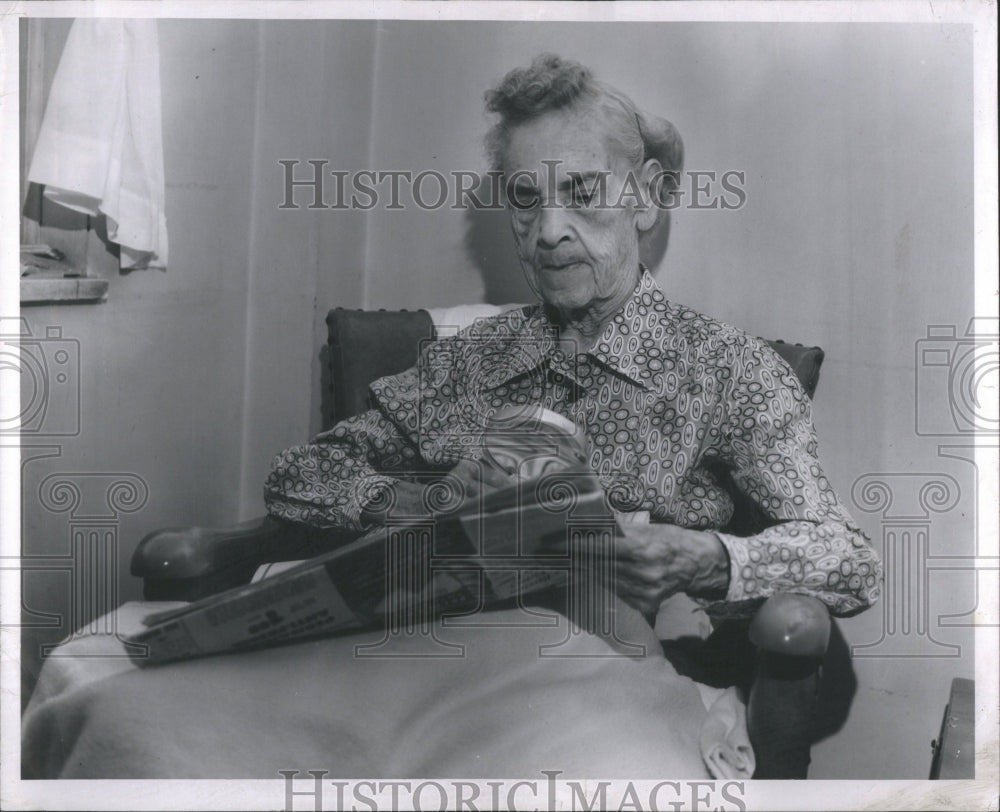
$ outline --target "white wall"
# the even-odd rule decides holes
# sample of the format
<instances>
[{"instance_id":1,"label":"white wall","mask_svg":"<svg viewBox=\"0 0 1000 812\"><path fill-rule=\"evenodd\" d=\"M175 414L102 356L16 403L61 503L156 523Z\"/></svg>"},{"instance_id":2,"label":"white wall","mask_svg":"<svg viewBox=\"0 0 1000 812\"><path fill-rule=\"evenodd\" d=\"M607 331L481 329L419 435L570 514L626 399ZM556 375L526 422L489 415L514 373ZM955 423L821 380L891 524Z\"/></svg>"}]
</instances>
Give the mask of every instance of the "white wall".
<instances>
[{"instance_id":1,"label":"white wall","mask_svg":"<svg viewBox=\"0 0 1000 812\"><path fill-rule=\"evenodd\" d=\"M669 249L655 270L669 296L758 334L821 345L828 353L815 406L826 472L848 503L854 481L866 473L950 473L963 489L958 506L932 518L931 554L971 554L974 508L972 466L938 455L938 441L914 433L915 344L933 323L964 326L972 312L971 46L968 31L956 28L824 25L359 23L160 22L160 26L171 265L168 272L119 275L99 252L91 260L113 281L107 305L25 310L34 331L56 324L81 343L83 431L62 445L60 458L25 463L25 540L41 553L65 544L66 517L37 510L33 490L50 471L134 471L150 484L148 506L121 520L122 568L142 534L161 525L228 522L260 513L259 487L272 453L317 431L321 421L323 317L330 306L404 307L523 300L526 295L502 215L456 211L281 211L280 159L329 159L332 169L484 170L482 93L506 71L546 49L580 59L647 108L671 119L685 138L688 169L747 172L747 205L740 211L675 211ZM968 630L939 627L937 615L973 608L970 574L931 575L928 612L936 639L962 647L961 656L932 659L855 658L860 687L844 730L815 748L816 777L924 777L952 676L973 676ZM884 628L880 609L841 624L850 643L874 642ZM60 609L59 590L39 581L28 591L32 607ZM883 517L857 511L859 522L881 544ZM139 585L123 575L122 598L137 597ZM59 629L35 631L28 641L58 639Z\"/></svg>"}]
</instances>

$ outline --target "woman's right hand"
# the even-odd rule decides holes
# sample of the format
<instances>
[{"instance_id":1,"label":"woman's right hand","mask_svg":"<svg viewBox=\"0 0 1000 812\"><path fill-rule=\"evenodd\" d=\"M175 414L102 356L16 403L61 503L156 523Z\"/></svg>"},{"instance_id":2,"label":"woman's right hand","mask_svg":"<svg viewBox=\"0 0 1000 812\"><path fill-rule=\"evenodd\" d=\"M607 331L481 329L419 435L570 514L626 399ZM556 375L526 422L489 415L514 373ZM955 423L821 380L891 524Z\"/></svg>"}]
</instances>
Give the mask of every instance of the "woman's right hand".
<instances>
[{"instance_id":1,"label":"woman's right hand","mask_svg":"<svg viewBox=\"0 0 1000 812\"><path fill-rule=\"evenodd\" d=\"M369 527L384 526L390 517L412 516L423 517L428 515L432 499L428 499L427 488L438 487L438 482L415 483L404 480L397 480L390 486L394 492L391 498L385 497L376 499L370 506L362 510L361 517L364 524ZM462 501L480 497L494 490L508 487L517 481L516 476L509 475L486 463L471 459L463 459L442 477L445 481L451 480L449 487L453 488L456 496Z\"/></svg>"}]
</instances>

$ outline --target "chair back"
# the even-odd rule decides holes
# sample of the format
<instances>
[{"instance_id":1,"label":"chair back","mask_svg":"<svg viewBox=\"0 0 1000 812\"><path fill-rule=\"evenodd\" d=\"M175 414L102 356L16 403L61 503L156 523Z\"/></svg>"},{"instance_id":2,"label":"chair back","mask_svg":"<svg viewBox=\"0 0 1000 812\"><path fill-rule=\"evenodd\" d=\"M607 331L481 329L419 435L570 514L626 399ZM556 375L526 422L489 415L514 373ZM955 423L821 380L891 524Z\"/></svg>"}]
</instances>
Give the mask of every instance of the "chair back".
<instances>
[{"instance_id":1,"label":"chair back","mask_svg":"<svg viewBox=\"0 0 1000 812\"><path fill-rule=\"evenodd\" d=\"M431 313L426 310L371 311L336 308L329 311L327 318L329 339L330 387L328 395L330 422L324 429L369 407L369 385L379 378L404 371L415 364L424 343L436 338L436 328ZM788 362L810 397L814 396L824 355L822 348L769 340L768 344ZM447 310L449 325L459 311L469 324L477 314L476 307Z\"/></svg>"}]
</instances>

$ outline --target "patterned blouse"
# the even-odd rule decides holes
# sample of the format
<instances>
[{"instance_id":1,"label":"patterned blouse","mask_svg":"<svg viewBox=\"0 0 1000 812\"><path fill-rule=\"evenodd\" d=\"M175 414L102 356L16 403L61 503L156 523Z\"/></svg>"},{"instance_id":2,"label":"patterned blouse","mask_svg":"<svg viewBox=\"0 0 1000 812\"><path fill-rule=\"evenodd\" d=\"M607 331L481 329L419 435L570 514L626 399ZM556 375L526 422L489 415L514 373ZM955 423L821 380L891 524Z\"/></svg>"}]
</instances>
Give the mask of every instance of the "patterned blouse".
<instances>
[{"instance_id":1,"label":"patterned blouse","mask_svg":"<svg viewBox=\"0 0 1000 812\"><path fill-rule=\"evenodd\" d=\"M720 614L740 613L777 591L814 594L837 616L866 609L878 598L882 566L866 535L848 514L820 467L809 399L791 368L761 340L666 300L650 273L644 271L632 297L608 325L591 352L565 355L540 304L481 320L457 336L429 344L414 369L372 383L375 409L345 420L307 444L287 449L276 458L264 488L268 511L281 518L319 526L364 529L361 514L379 489L412 471L446 471L464 457L478 457L484 425L500 406L538 403L583 427L591 445L591 465L618 511L648 511L651 520L707 531L726 527L735 505L720 481L720 471L727 471L735 485L761 509L770 526L749 538L716 532L730 558L730 585Z\"/></svg>"}]
</instances>

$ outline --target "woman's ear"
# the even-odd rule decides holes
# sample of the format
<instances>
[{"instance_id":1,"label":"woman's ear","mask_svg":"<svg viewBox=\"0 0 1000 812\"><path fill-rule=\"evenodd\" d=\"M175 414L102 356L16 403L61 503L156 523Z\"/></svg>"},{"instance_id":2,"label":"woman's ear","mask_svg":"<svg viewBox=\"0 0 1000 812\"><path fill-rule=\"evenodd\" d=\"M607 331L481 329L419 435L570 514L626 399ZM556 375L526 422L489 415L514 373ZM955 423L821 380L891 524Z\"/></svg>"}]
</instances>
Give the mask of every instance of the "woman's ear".
<instances>
[{"instance_id":1,"label":"woman's ear","mask_svg":"<svg viewBox=\"0 0 1000 812\"><path fill-rule=\"evenodd\" d=\"M639 186L643 195L643 208L637 212L636 226L640 232L645 232L651 229L658 220L660 201L660 187L663 175L661 163L655 159L647 159L639 170Z\"/></svg>"}]
</instances>

